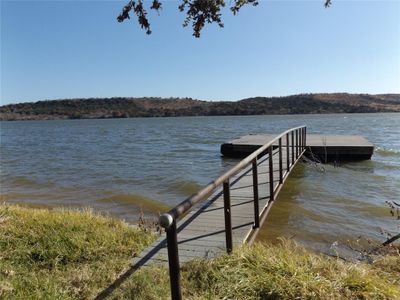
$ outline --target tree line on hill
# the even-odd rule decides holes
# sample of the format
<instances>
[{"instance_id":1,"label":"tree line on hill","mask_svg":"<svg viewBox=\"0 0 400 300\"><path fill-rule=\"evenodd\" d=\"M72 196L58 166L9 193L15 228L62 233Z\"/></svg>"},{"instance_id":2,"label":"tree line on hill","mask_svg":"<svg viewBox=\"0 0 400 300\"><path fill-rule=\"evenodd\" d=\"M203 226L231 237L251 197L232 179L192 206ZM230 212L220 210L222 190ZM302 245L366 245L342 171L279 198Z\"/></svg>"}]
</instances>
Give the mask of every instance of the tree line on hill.
<instances>
[{"instance_id":1,"label":"tree line on hill","mask_svg":"<svg viewBox=\"0 0 400 300\"><path fill-rule=\"evenodd\" d=\"M5 105L0 107L0 120L37 120L115 118L146 117L202 116L243 115L286 114L344 113L396 112L400 112L400 94L384 94L378 95L360 94L332 93L330 94L303 94L280 97L253 97L234 102L228 101L203 101L190 98L157 98L153 97L137 98L122 97L52 100Z\"/></svg>"}]
</instances>

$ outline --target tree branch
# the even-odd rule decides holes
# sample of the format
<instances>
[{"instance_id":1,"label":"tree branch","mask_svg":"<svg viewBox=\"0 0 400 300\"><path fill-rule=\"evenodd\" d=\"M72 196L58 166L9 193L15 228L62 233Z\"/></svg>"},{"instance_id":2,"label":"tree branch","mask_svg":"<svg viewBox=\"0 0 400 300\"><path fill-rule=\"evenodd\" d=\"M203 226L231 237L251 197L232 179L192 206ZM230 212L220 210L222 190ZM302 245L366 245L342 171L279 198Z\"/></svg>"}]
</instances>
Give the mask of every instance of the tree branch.
<instances>
[{"instance_id":1,"label":"tree branch","mask_svg":"<svg viewBox=\"0 0 400 300\"><path fill-rule=\"evenodd\" d=\"M221 10L225 5L225 0L181 0L181 4L177 7L181 12L185 12L186 16L182 26L186 27L191 23L194 37L199 38L202 30L206 23L217 23L219 27L224 27L221 16ZM137 17L140 27L145 30L147 34L151 34L150 22L147 17L147 12L143 4L143 0L137 0L137 2L130 0L123 8L121 13L117 18L118 22L122 22L130 18L130 13L133 12ZM259 4L258 0L231 0L233 5L229 8L235 16L243 6L248 5L256 6ZM153 0L152 4L149 8L158 11L163 7L159 0ZM324 6L327 8L331 6L333 0L324 0Z\"/></svg>"}]
</instances>

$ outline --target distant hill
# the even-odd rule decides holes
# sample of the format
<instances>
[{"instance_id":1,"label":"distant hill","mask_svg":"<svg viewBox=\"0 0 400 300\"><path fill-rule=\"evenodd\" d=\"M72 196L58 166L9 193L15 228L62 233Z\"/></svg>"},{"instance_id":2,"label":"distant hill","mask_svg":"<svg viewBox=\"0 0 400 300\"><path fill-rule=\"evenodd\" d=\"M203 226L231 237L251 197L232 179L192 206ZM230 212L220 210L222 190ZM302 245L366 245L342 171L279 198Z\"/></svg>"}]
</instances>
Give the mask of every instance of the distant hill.
<instances>
[{"instance_id":1,"label":"distant hill","mask_svg":"<svg viewBox=\"0 0 400 300\"><path fill-rule=\"evenodd\" d=\"M0 120L39 120L72 119L117 118L142 117L198 116L233 115L289 114L339 113L399 112L400 112L400 94L383 94L377 95L337 93L327 93L325 94L303 94L281 97L259 97L249 98L234 102L226 101L220 101L216 102L196 100L189 98L104 98L74 99L40 101L33 103L24 103L0 106Z\"/></svg>"}]
</instances>

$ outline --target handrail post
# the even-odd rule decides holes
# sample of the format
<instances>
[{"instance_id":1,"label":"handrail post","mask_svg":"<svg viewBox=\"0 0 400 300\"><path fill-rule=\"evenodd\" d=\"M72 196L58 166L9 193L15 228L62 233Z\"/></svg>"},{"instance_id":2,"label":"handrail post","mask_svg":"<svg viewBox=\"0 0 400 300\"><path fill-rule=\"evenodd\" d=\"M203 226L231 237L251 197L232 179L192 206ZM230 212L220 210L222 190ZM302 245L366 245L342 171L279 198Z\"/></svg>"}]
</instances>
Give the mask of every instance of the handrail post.
<instances>
[{"instance_id":1,"label":"handrail post","mask_svg":"<svg viewBox=\"0 0 400 300\"><path fill-rule=\"evenodd\" d=\"M298 136L297 141L297 147L298 151L297 154L297 158L299 157L300 153L301 137L301 129L297 129L296 131Z\"/></svg>"},{"instance_id":2,"label":"handrail post","mask_svg":"<svg viewBox=\"0 0 400 300\"><path fill-rule=\"evenodd\" d=\"M227 180L223 182L224 206L225 229L226 237L226 247L227 253L231 253L233 248L232 236L232 232L231 211L230 190L229 183L229 179L227 179Z\"/></svg>"},{"instance_id":3,"label":"handrail post","mask_svg":"<svg viewBox=\"0 0 400 300\"><path fill-rule=\"evenodd\" d=\"M270 197L269 201L273 201L274 199L274 184L273 179L274 181L273 172L273 156L272 145L268 147L269 159L269 183L270 193Z\"/></svg>"},{"instance_id":4,"label":"handrail post","mask_svg":"<svg viewBox=\"0 0 400 300\"><path fill-rule=\"evenodd\" d=\"M292 130L291 135L291 143L292 153L291 151L292 157L292 166L294 163L294 133Z\"/></svg>"},{"instance_id":5,"label":"handrail post","mask_svg":"<svg viewBox=\"0 0 400 300\"><path fill-rule=\"evenodd\" d=\"M255 158L252 163L253 181L253 185L254 205L254 224L253 228L259 228L260 226L259 206L259 198L258 185L258 181L257 158Z\"/></svg>"},{"instance_id":6,"label":"handrail post","mask_svg":"<svg viewBox=\"0 0 400 300\"><path fill-rule=\"evenodd\" d=\"M283 165L282 160L282 140L283 139L279 138L279 183L282 184L283 182L283 168L282 163Z\"/></svg>"},{"instance_id":7,"label":"handrail post","mask_svg":"<svg viewBox=\"0 0 400 300\"><path fill-rule=\"evenodd\" d=\"M287 133L286 136L286 159L287 169L287 173L289 172L290 168L290 152L289 137L289 133Z\"/></svg>"},{"instance_id":8,"label":"handrail post","mask_svg":"<svg viewBox=\"0 0 400 300\"><path fill-rule=\"evenodd\" d=\"M177 235L176 220L174 219L171 225L166 230L167 235L168 257L169 268L170 280L171 296L172 300L181 300L182 298L181 296L180 277L179 256L178 249Z\"/></svg>"},{"instance_id":9,"label":"handrail post","mask_svg":"<svg viewBox=\"0 0 400 300\"><path fill-rule=\"evenodd\" d=\"M304 134L304 129L302 126L300 133L300 154L303 150L303 146Z\"/></svg>"},{"instance_id":10,"label":"handrail post","mask_svg":"<svg viewBox=\"0 0 400 300\"><path fill-rule=\"evenodd\" d=\"M296 140L296 148L295 146L296 152L296 160L298 157L298 153L299 141L298 137L299 139L298 134L298 130L295 130Z\"/></svg>"},{"instance_id":11,"label":"handrail post","mask_svg":"<svg viewBox=\"0 0 400 300\"><path fill-rule=\"evenodd\" d=\"M304 149L306 149L307 145L307 127L304 127Z\"/></svg>"}]
</instances>

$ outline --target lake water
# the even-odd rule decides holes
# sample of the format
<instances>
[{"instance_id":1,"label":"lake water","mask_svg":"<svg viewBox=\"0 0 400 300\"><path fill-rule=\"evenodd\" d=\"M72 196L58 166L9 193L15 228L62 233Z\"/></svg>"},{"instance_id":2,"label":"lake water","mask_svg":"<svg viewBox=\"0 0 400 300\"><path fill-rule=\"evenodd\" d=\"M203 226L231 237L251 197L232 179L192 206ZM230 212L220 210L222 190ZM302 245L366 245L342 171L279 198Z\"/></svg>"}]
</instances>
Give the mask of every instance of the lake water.
<instances>
[{"instance_id":1,"label":"lake water","mask_svg":"<svg viewBox=\"0 0 400 300\"><path fill-rule=\"evenodd\" d=\"M271 241L278 236L288 236L315 248L329 247L333 242L356 238L360 236L382 240L380 228L396 231L396 222L390 215L386 200L400 201L400 114L332 114L326 115L254 116L198 117L44 121L1 122L1 201L51 207L91 207L96 210L106 212L134 223L141 208L150 217L177 204L238 161L221 157L219 151L220 144L248 133L279 133L289 128L305 124L309 133L362 135L376 145L376 151L371 161L341 164L339 168L327 165L322 169L311 164L302 163L298 165L285 185L259 237Z\"/></svg>"}]
</instances>

